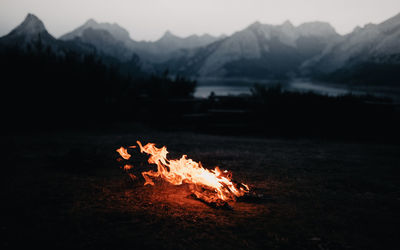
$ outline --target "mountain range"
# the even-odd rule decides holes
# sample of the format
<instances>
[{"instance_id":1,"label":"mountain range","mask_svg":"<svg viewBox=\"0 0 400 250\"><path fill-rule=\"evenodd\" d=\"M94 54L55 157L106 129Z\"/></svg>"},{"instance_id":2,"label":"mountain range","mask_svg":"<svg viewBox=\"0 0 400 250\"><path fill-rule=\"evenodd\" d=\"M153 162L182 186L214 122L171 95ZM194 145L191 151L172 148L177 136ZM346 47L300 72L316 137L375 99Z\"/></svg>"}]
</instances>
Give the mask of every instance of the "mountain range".
<instances>
[{"instance_id":1,"label":"mountain range","mask_svg":"<svg viewBox=\"0 0 400 250\"><path fill-rule=\"evenodd\" d=\"M368 24L363 27L356 27L351 33L340 37L336 42L330 43L323 52L316 56L308 60L301 65L301 69L304 75L321 75L338 82L358 82L378 84L394 84L398 85L400 81L400 13L395 16L379 24Z\"/></svg>"},{"instance_id":2,"label":"mountain range","mask_svg":"<svg viewBox=\"0 0 400 250\"><path fill-rule=\"evenodd\" d=\"M332 79L356 79L375 68L392 69L387 72L392 78L396 83L400 78L395 73L400 64L400 14L378 24L368 24L363 27L357 27L350 33L346 35L339 35L330 24L325 22L310 22L295 26L288 20L279 25L263 24L257 21L244 29L227 36L216 37L206 34L201 36L195 35L183 38L177 36L168 31L158 40L153 42L133 40L127 30L117 24L99 23L91 19L79 27L57 39L48 33L42 21L33 14L28 14L24 21L8 34L0 38L0 48L4 49L11 46L26 48L39 41L41 45L48 47L60 54L66 51L74 51L81 54L92 53L97 53L105 58L116 60L123 63L128 62L135 58L140 58L143 70L154 73L168 68L171 73L197 77L224 77L264 79L286 79L294 77L316 77L325 76L325 80L332 76L342 76Z\"/></svg>"},{"instance_id":3,"label":"mountain range","mask_svg":"<svg viewBox=\"0 0 400 250\"><path fill-rule=\"evenodd\" d=\"M297 68L305 61L319 54L327 47L330 42L338 40L340 37L328 23L319 22L305 23L297 27L293 26L288 20L281 25L274 25L262 24L258 22L252 24L243 30L235 33L227 38L217 41L199 49L194 53L185 55L177 61L175 58L171 64L175 66L178 72L202 76L233 77L266 78L282 78L289 74L296 74Z\"/></svg>"},{"instance_id":4,"label":"mountain range","mask_svg":"<svg viewBox=\"0 0 400 250\"><path fill-rule=\"evenodd\" d=\"M23 50L34 50L39 46L43 48L51 49L55 53L59 55L65 55L65 53L70 51L77 52L81 54L91 54L96 52L95 47L89 44L78 42L63 41L52 36L47 30L44 25L42 21L32 14L28 14L22 23L19 25L8 34L6 36L0 37L0 51L6 50L12 48L17 48Z\"/></svg>"},{"instance_id":5,"label":"mountain range","mask_svg":"<svg viewBox=\"0 0 400 250\"><path fill-rule=\"evenodd\" d=\"M60 37L60 40L66 41L77 40L94 45L98 50L103 51L110 55L114 56L123 60L130 58L130 54L134 53L149 62L154 63L162 62L167 60L175 54L173 53L183 49L193 49L207 45L219 39L219 38L206 34L201 36L193 35L185 38L181 38L168 31L158 40L154 42L138 41L131 39L128 31L117 24L101 23L96 22L94 19L89 19L86 23L72 31Z\"/></svg>"},{"instance_id":6,"label":"mountain range","mask_svg":"<svg viewBox=\"0 0 400 250\"><path fill-rule=\"evenodd\" d=\"M333 43L319 55L306 63L302 67L312 67L322 72L331 72L337 70L346 65L348 65L374 58L385 57L400 53L400 12L399 14L379 24L368 24L363 27L357 27L350 33L344 36L341 36L336 43Z\"/></svg>"}]
</instances>

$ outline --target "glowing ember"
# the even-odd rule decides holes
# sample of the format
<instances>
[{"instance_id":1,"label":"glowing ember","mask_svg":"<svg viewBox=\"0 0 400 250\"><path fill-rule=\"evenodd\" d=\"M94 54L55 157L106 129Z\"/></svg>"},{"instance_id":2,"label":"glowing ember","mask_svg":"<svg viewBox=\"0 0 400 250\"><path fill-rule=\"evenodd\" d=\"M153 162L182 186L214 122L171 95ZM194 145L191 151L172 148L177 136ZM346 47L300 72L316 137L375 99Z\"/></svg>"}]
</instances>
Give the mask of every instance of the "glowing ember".
<instances>
[{"instance_id":1,"label":"glowing ember","mask_svg":"<svg viewBox=\"0 0 400 250\"><path fill-rule=\"evenodd\" d=\"M125 169L126 171L131 169L134 167L132 165L128 164L127 163L124 167L124 171Z\"/></svg>"},{"instance_id":2,"label":"glowing ember","mask_svg":"<svg viewBox=\"0 0 400 250\"><path fill-rule=\"evenodd\" d=\"M157 171L149 170L151 171L141 172L145 180L145 185L154 185L153 178L160 178L174 185L180 185L184 183L191 184L193 194L198 198L208 202L215 202L216 198L225 202L234 201L239 197L249 192L249 187L245 184L241 183L237 183L231 180L231 174L227 171L222 171L217 167L213 170L205 169L201 164L196 162L191 159L187 159L187 155L182 155L181 159L171 160L167 159L168 152L166 147L157 148L154 143L149 143L143 146L138 140L137 142L141 153L146 153L150 155L148 162L157 165ZM131 156L124 147L122 147L116 151L125 159L128 160ZM125 171L133 168L130 164L129 167L124 167ZM129 148L133 148L136 146L132 146Z\"/></svg>"}]
</instances>

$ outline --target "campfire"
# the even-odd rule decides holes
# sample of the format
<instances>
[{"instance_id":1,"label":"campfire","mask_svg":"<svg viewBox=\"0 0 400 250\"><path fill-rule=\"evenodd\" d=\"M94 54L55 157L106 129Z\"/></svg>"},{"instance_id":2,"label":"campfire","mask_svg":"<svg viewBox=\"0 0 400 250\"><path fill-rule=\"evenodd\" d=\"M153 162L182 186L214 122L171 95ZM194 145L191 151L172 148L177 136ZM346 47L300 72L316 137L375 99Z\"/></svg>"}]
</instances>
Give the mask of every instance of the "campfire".
<instances>
[{"instance_id":1,"label":"campfire","mask_svg":"<svg viewBox=\"0 0 400 250\"><path fill-rule=\"evenodd\" d=\"M139 140L137 142L141 153L145 153L149 155L148 163L157 165L157 172L153 170L142 172L145 181L144 185L154 185L154 180L160 178L165 181L174 185L188 184L193 196L198 199L211 205L219 207L227 205L230 202L234 202L237 198L242 196L249 192L249 188L246 184L236 182L232 180L232 174L226 170L222 171L219 167L215 167L213 171L203 167L201 163L188 159L186 155L182 155L181 159L167 159L168 152L166 147L157 148L154 143L149 143L143 146ZM132 157L128 152L128 148L120 147L117 151L124 160L128 160ZM138 178L128 171L135 167L127 163L123 168L125 169L133 180ZM137 146L129 146L133 149Z\"/></svg>"}]
</instances>

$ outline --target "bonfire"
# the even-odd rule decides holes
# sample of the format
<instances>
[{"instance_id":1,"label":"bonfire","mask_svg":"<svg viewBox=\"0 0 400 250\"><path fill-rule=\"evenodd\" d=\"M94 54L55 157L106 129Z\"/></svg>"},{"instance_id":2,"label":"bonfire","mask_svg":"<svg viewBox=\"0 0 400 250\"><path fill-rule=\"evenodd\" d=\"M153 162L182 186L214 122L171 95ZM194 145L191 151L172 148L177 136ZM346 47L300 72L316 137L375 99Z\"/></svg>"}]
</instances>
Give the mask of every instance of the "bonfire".
<instances>
[{"instance_id":1,"label":"bonfire","mask_svg":"<svg viewBox=\"0 0 400 250\"><path fill-rule=\"evenodd\" d=\"M223 206L230 202L234 202L237 198L242 196L249 192L249 188L246 184L236 182L232 180L232 174L226 170L222 171L218 166L211 170L203 167L201 163L187 158L187 155L182 155L180 159L167 159L168 152L166 147L157 148L154 143L149 143L143 146L140 141L136 141L141 152L150 155L148 162L157 166L157 171L150 170L141 173L145 181L144 185L154 185L154 180L160 178L165 181L174 185L189 184L190 189L194 197L209 204L217 206ZM132 157L128 152L127 148L121 147L116 150L124 160L128 160ZM124 168L133 180L138 177L127 171L134 167L127 163ZM131 146L128 148L136 148L136 146Z\"/></svg>"}]
</instances>

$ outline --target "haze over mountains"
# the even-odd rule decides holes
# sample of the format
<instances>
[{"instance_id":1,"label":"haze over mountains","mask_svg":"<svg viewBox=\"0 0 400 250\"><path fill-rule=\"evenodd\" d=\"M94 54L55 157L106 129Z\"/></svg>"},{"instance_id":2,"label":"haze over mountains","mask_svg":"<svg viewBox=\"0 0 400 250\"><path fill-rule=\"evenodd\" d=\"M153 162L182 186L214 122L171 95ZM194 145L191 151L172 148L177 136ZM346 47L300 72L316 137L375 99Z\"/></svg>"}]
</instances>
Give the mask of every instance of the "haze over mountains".
<instances>
[{"instance_id":1,"label":"haze over mountains","mask_svg":"<svg viewBox=\"0 0 400 250\"><path fill-rule=\"evenodd\" d=\"M331 42L336 41L340 37L329 24L321 22L306 23L296 27L292 25L288 20L281 25L274 25L262 24L258 22L252 24L245 29L235 33L231 36L219 41L213 43L200 49L192 55L184 57L177 65L177 71L184 73L188 72L195 75L206 76L230 77L281 78L289 74L295 74L297 69L301 63L321 53L327 46Z\"/></svg>"},{"instance_id":2,"label":"haze over mountains","mask_svg":"<svg viewBox=\"0 0 400 250\"><path fill-rule=\"evenodd\" d=\"M66 41L78 39L86 43L92 44L101 51L108 51L110 55L123 59L129 58L129 53L135 53L147 61L152 62L161 62L166 60L173 56L173 53L181 49L190 49L205 46L219 39L217 38L206 34L202 36L193 35L185 38L178 37L168 31L158 40L154 42L136 41L132 40L128 32L123 28L117 24L101 23L97 23L94 19L89 19L86 23L74 30L60 37L60 39ZM118 48L116 51L109 51L111 47Z\"/></svg>"},{"instance_id":3,"label":"haze over mountains","mask_svg":"<svg viewBox=\"0 0 400 250\"><path fill-rule=\"evenodd\" d=\"M226 37L214 37L206 34L201 36L194 35L184 38L178 37L168 31L158 40L154 42L138 41L131 39L127 30L117 24L99 23L91 18L81 26L57 39L53 37L48 33L40 19L29 13L25 20L8 34L0 39L1 47L12 46L26 47L30 43L41 40L43 45L49 47L54 51L73 50L79 53L92 53L96 52L102 56L123 62L140 59L144 71L155 72L169 69L171 73L197 77L224 77L264 79L286 79L295 77L335 76L335 80L363 79L363 75L367 68L369 73L372 68L381 70L375 75L380 75L382 68L387 69L385 75L389 75L388 81L397 82L400 78L395 72L399 69L400 61L400 14L393 17L379 24L369 24L363 27L356 27L353 32L343 36L338 34L329 23L321 22L310 22L295 26L288 21L280 25L272 25L255 22L244 29Z\"/></svg>"},{"instance_id":4,"label":"haze over mountains","mask_svg":"<svg viewBox=\"0 0 400 250\"><path fill-rule=\"evenodd\" d=\"M302 66L303 70L317 74L333 74L338 77L337 81L350 80L345 78L357 78L361 77L364 81L371 77L376 78L391 78L384 81L395 81L392 83L399 83L400 47L400 14L397 15L379 24L369 24L363 27L357 27L350 33L339 38L336 42L330 44L322 53L307 61Z\"/></svg>"},{"instance_id":5,"label":"haze over mountains","mask_svg":"<svg viewBox=\"0 0 400 250\"><path fill-rule=\"evenodd\" d=\"M23 22L14 29L8 34L0 38L0 50L5 50L11 48L16 48L24 50L33 50L36 45L40 44L40 46L46 48L50 49L57 54L61 55L68 51L73 51L86 54L95 53L96 51L92 45L88 44L73 42L65 42L55 38L46 30L45 26L41 20L32 14L28 14Z\"/></svg>"}]
</instances>

